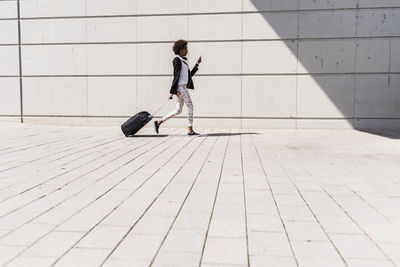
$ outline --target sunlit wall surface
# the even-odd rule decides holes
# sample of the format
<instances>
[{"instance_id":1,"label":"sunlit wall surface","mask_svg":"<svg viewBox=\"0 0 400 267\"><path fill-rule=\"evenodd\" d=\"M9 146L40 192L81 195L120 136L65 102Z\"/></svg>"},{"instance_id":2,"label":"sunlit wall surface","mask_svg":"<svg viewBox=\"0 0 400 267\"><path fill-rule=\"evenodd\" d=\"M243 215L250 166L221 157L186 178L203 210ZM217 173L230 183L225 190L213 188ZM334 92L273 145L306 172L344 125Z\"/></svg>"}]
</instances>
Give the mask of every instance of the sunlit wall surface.
<instances>
[{"instance_id":1,"label":"sunlit wall surface","mask_svg":"<svg viewBox=\"0 0 400 267\"><path fill-rule=\"evenodd\" d=\"M136 112L144 110L152 111L167 98L172 79L173 41L186 38L189 42L189 60L192 67L200 55L204 58L194 79L196 89L191 93L195 108L195 127L288 128L400 128L400 1L396 0L148 0L26 0L18 0L0 0L0 116L1 120L72 125L118 125ZM182 126L186 124L185 109L181 117L167 122L165 126ZM175 108L174 100L159 112L160 116Z\"/></svg>"}]
</instances>

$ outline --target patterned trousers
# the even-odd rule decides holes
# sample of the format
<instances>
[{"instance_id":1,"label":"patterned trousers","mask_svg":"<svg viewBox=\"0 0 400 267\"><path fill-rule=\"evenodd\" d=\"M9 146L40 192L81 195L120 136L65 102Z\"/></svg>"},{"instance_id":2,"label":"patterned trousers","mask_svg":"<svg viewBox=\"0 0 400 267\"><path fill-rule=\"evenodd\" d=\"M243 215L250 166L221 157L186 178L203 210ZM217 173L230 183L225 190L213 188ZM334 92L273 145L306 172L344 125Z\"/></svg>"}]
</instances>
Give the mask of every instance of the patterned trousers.
<instances>
[{"instance_id":1,"label":"patterned trousers","mask_svg":"<svg viewBox=\"0 0 400 267\"><path fill-rule=\"evenodd\" d=\"M193 124L193 111L194 107L189 93L187 87L186 89L186 85L179 85L177 91L177 95L178 99L177 100L176 109L165 116L160 121L164 122L172 117L173 117L181 113L184 103L187 105L188 109L188 126L192 126Z\"/></svg>"}]
</instances>

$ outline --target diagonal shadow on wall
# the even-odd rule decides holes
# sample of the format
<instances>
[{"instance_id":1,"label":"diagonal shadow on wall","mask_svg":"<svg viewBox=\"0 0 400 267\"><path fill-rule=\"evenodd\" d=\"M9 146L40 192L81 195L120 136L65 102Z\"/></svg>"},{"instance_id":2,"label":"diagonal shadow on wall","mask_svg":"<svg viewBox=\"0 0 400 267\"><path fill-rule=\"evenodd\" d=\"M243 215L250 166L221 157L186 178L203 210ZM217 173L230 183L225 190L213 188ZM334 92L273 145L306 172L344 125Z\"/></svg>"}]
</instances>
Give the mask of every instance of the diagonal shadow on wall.
<instances>
[{"instance_id":1,"label":"diagonal shadow on wall","mask_svg":"<svg viewBox=\"0 0 400 267\"><path fill-rule=\"evenodd\" d=\"M342 6L334 7L335 1L327 2L317 10L311 10L311 3L318 4L317 1L302 1L309 3L308 6L299 6L299 1L250 0L258 14L244 14L244 16L261 16L266 24L258 26L270 28L269 32L275 31L275 36L259 30L266 40L259 40L260 43L279 42L282 46L278 50L287 49L296 57L297 63L296 69L287 73L279 73L279 75L297 75L296 92L296 117L298 122L307 121L313 121L312 127L317 126L319 119L350 126L355 129L379 128L384 125L397 122L400 117L400 91L395 88L400 87L399 76L390 72L390 37L382 37L385 32L388 36L392 35L392 28L395 20L391 19L395 14L389 8L378 10L362 10L356 9L356 0L350 1ZM260 54L267 57L275 53L272 57L279 57L279 50ZM379 25L371 18L378 17ZM378 135L381 131L372 131ZM380 125L380 120L387 121Z\"/></svg>"}]
</instances>

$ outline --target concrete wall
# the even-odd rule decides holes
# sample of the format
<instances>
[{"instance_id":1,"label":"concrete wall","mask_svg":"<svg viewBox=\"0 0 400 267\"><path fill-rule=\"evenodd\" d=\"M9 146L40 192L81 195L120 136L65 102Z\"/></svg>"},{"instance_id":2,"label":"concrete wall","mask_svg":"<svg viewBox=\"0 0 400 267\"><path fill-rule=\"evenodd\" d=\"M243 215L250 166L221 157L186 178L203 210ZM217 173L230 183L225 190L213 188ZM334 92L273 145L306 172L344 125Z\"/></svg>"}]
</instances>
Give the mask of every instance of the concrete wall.
<instances>
[{"instance_id":1,"label":"concrete wall","mask_svg":"<svg viewBox=\"0 0 400 267\"><path fill-rule=\"evenodd\" d=\"M195 107L195 126L201 127L322 128L400 128L400 0L167 0L20 0L20 20L16 0L0 0L0 120L19 120L21 115L20 100L20 76L22 80L23 118L25 122L84 125L118 125L131 115L142 110L152 110L167 97L172 78L172 43L178 39L187 39L189 43L189 61L192 66L201 54L204 61L194 79L196 90L191 91ZM183 116L164 124L170 126L185 125L187 119ZM174 100L159 113L163 115L175 107ZM18 21L21 26L20 40L18 34ZM18 67L20 57L22 63L21 74Z\"/></svg>"}]
</instances>

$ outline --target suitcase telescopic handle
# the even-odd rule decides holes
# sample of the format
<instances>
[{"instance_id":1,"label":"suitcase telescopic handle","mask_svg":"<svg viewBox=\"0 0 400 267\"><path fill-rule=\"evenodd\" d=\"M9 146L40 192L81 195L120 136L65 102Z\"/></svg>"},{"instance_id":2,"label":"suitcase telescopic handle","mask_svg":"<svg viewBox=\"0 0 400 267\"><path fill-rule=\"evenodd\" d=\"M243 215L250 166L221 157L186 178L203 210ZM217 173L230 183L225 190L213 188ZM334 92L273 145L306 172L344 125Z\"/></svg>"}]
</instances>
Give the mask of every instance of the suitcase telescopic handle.
<instances>
[{"instance_id":1,"label":"suitcase telescopic handle","mask_svg":"<svg viewBox=\"0 0 400 267\"><path fill-rule=\"evenodd\" d=\"M151 115L151 117L155 117L153 116L160 111L170 100L171 99L168 99L160 105Z\"/></svg>"}]
</instances>

